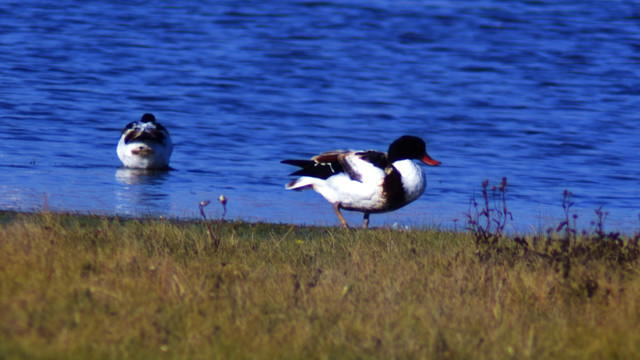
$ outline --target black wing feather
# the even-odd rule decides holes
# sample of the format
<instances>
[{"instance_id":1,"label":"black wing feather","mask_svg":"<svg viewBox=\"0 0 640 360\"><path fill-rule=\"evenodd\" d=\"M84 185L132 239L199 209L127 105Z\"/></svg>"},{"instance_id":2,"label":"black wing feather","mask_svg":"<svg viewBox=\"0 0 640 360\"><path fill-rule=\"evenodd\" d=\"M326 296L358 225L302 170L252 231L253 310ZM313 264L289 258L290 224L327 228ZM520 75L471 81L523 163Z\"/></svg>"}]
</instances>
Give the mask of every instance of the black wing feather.
<instances>
[{"instance_id":1,"label":"black wing feather","mask_svg":"<svg viewBox=\"0 0 640 360\"><path fill-rule=\"evenodd\" d=\"M284 160L280 162L282 163L297 166L302 168L290 174L292 176L306 176L318 178L325 180L331 176L344 171L343 167L338 161L321 163L311 160Z\"/></svg>"},{"instance_id":2,"label":"black wing feather","mask_svg":"<svg viewBox=\"0 0 640 360\"><path fill-rule=\"evenodd\" d=\"M356 153L362 159L370 163L379 168L384 170L387 166L391 165L391 164L386 153L381 152L373 150L367 150L369 151L364 151Z\"/></svg>"},{"instance_id":3,"label":"black wing feather","mask_svg":"<svg viewBox=\"0 0 640 360\"><path fill-rule=\"evenodd\" d=\"M304 168L311 166L314 164L314 161L310 160L282 160L281 163L295 166L299 167Z\"/></svg>"}]
</instances>

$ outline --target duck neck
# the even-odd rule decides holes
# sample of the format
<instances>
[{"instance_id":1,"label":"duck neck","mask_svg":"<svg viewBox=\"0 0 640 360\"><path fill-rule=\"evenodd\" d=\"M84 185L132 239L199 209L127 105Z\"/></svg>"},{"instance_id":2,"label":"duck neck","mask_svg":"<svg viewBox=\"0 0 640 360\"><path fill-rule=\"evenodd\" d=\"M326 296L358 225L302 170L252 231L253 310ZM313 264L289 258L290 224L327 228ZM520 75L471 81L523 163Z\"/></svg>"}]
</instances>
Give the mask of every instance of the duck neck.
<instances>
[{"instance_id":1,"label":"duck neck","mask_svg":"<svg viewBox=\"0 0 640 360\"><path fill-rule=\"evenodd\" d=\"M405 200L409 202L413 201L420 197L424 193L426 186L426 178L421 168L411 160L407 159L393 162L393 165L401 175L401 179L405 194Z\"/></svg>"}]
</instances>

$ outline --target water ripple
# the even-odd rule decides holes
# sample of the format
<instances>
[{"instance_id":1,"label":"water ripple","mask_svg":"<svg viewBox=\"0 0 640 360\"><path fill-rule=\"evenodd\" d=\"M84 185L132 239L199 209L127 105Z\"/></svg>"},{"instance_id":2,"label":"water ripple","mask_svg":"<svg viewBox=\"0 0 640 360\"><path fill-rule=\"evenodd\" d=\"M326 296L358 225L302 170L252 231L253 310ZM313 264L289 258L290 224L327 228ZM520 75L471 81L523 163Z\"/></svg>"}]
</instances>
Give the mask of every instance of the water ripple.
<instances>
[{"instance_id":1,"label":"water ripple","mask_svg":"<svg viewBox=\"0 0 640 360\"><path fill-rule=\"evenodd\" d=\"M373 218L374 225L401 222L418 226L428 222L449 225L462 218L484 178L497 182L506 175L512 185L509 195L518 227L524 228L558 212L563 189L572 190L582 216L588 218L594 208L605 206L620 227L637 228L640 171L638 110L639 6L632 2L596 2L588 6L570 1L494 1L422 2L304 1L251 3L230 1L210 2L184 1L176 5L135 2L124 4L105 1L48 3L30 0L8 3L0 9L0 78L2 82L0 110L0 208L38 209L45 193L51 208L110 213L197 216L197 202L226 193L231 216L280 222L335 224L331 208L316 194L283 191L289 170L279 159L310 156L325 150L343 148L384 150L395 137L409 132L426 138L431 155L444 163L440 168L428 168L429 186L425 196L405 209ZM114 150L123 125L150 111L169 128L175 143L172 171L159 176L122 170Z\"/></svg>"}]
</instances>

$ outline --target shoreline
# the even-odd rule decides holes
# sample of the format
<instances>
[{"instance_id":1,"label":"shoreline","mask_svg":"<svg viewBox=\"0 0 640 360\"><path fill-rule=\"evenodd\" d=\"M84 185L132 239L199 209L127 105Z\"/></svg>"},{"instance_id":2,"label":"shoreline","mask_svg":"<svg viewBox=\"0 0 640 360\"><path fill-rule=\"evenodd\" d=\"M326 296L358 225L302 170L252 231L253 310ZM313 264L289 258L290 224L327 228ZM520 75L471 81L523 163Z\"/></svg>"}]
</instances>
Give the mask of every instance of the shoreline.
<instances>
[{"instance_id":1,"label":"shoreline","mask_svg":"<svg viewBox=\"0 0 640 360\"><path fill-rule=\"evenodd\" d=\"M23 214L28 215L49 214L88 217L103 217L111 219L115 218L133 220L167 220L175 222L202 222L202 216L194 212L193 216L167 216L159 214L150 214L142 216L135 215L103 213L87 211L29 210L0 209L0 219L6 214ZM448 227L433 221L429 224L411 225L395 223L391 225L385 224L377 226L373 224L368 230L428 231L436 231L458 233L468 233L468 221L461 220ZM514 230L512 223L508 223L504 232L511 237L522 236L538 236L547 233L551 230L556 229L563 220L558 217L547 219L545 226L540 224L523 226ZM341 229L336 220L336 224L303 224L280 222L273 222L259 219L253 220L223 218L224 223L251 224L258 224L307 228L329 228ZM602 221L606 232L615 232L627 237L632 237L640 233L640 214L637 226L630 226L621 230L608 224L614 220L605 217ZM581 221L576 227L578 232L583 235L591 235L596 231L597 217L595 213L592 220ZM220 219L212 216L223 211L212 211L207 214L207 220L220 221ZM362 230L356 222L350 225L350 230ZM582 224L586 221L589 224Z\"/></svg>"}]
</instances>

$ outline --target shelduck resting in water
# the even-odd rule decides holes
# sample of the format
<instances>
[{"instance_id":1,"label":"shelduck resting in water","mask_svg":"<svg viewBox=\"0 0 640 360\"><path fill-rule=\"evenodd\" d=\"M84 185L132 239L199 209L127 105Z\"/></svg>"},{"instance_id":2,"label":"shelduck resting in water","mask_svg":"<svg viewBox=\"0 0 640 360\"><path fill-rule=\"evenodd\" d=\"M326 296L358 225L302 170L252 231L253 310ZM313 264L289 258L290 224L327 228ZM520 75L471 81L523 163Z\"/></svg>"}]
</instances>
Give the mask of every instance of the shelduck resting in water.
<instances>
[{"instance_id":1,"label":"shelduck resting in water","mask_svg":"<svg viewBox=\"0 0 640 360\"><path fill-rule=\"evenodd\" d=\"M164 169L168 167L170 157L173 149L173 145L169 134L165 127L156 122L155 116L149 113L144 114L139 122L131 122L122 130L122 134L117 147L117 153L119 158L125 166L129 168L148 169Z\"/></svg>"},{"instance_id":2,"label":"shelduck resting in water","mask_svg":"<svg viewBox=\"0 0 640 360\"><path fill-rule=\"evenodd\" d=\"M426 188L426 178L421 168L411 160L418 160L430 166L436 166L441 163L433 159L427 154L425 142L420 138L413 136L402 136L393 142L386 153L373 150L363 151L328 151L313 157L309 160L285 160L281 162L302 168L289 175L302 177L285 185L286 189L297 190L313 189L320 194L331 203L343 227L349 227L339 209L364 212L363 228L367 228L370 214L388 212L401 208L420 197Z\"/></svg>"}]
</instances>

